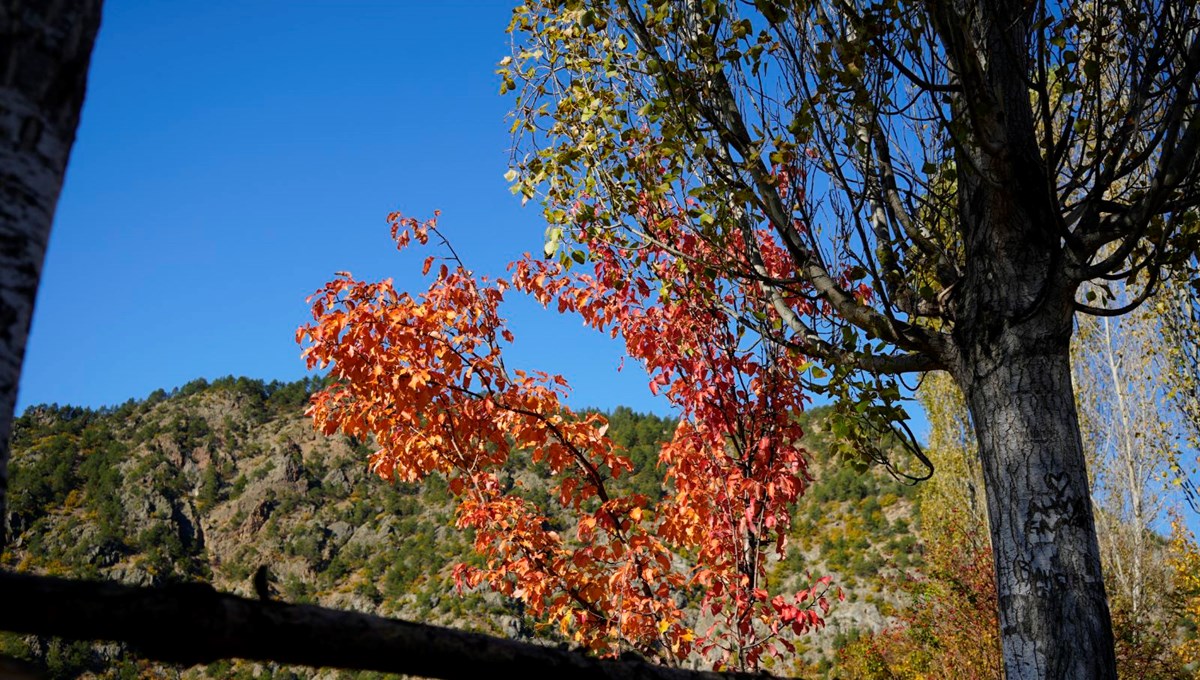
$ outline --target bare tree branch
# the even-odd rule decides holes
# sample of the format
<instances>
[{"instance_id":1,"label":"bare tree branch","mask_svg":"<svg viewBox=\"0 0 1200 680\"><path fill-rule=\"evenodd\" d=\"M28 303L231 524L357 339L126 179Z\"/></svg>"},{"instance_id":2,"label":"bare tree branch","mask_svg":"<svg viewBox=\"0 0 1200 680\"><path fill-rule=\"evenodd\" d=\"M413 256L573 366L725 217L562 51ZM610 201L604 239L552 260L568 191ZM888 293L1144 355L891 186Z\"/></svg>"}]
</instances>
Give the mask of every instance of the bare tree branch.
<instances>
[{"instance_id":1,"label":"bare tree branch","mask_svg":"<svg viewBox=\"0 0 1200 680\"><path fill-rule=\"evenodd\" d=\"M710 83L703 95L686 83L676 82L679 91L717 132L722 141L732 146L744 160L744 168L751 176L752 186L748 185L773 227L781 238L799 272L846 320L877 337L911 351L924 352L934 344L934 338L923 329L905 324L901 327L876 309L858 302L851 293L842 288L813 251L806 244L793 224L792 218L753 145L753 140L724 71L718 70L709 74ZM634 41L640 49L665 64L671 62L659 53L654 39L639 14L627 0L622 0L619 4L629 24Z\"/></svg>"}]
</instances>

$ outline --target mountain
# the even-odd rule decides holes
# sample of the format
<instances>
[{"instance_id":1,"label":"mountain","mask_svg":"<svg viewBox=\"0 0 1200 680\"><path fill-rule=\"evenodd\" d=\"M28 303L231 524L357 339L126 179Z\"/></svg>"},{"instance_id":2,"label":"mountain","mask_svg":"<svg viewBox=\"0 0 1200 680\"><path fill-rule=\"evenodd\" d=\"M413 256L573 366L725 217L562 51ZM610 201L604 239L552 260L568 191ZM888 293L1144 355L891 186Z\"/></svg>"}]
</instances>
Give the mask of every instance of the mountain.
<instances>
[{"instance_id":1,"label":"mountain","mask_svg":"<svg viewBox=\"0 0 1200 680\"><path fill-rule=\"evenodd\" d=\"M455 592L452 566L473 560L471 536L453 527L453 502L445 481L435 475L421 485L386 483L367 472L368 446L344 437L320 436L302 414L309 395L322 384L319 378L287 384L232 377L209 382L201 380L113 408L93 409L54 405L31 407L14 424L10 505L14 542L0 558L2 568L45 574L108 579L143 585L202 580L223 591L254 596L253 575L266 564L281 600L367 612L515 637L540 634L515 603L491 594ZM773 582L802 586L812 576L831 575L848 597L830 615L828 628L807 638L802 648L808 672L828 673L834 650L866 631L879 630L897 604L892 585L920 565L919 511L912 488L880 473L862 473L827 459L828 434L822 427L822 410L805 414L816 479L798 509L787 555L773 566ZM32 661L51 678L89 676L124 678L152 674L167 677L375 677L371 675L234 662L177 670L140 660L119 645L82 643L0 634L0 654ZM655 465L658 444L672 435L672 421L620 408L610 414L610 437L627 450L637 469L621 483L652 497L662 489ZM528 461L513 461L511 474L529 475Z\"/></svg>"}]
</instances>

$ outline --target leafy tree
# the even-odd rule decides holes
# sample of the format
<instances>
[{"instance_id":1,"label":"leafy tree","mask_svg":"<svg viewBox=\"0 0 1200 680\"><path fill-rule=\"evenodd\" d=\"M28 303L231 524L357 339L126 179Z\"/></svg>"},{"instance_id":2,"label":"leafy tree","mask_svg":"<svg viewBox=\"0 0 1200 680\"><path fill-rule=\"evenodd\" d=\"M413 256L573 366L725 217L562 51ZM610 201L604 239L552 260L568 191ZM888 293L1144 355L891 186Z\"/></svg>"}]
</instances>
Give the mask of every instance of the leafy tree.
<instances>
[{"instance_id":1,"label":"leafy tree","mask_svg":"<svg viewBox=\"0 0 1200 680\"><path fill-rule=\"evenodd\" d=\"M558 264L526 258L514 264L511 279L476 278L446 246L448 262L439 265L428 290L417 296L395 290L390 282L366 283L342 275L312 297L314 322L297 331L310 367L330 365L339 382L315 396L310 410L318 428L376 442L371 469L389 480L416 481L440 473L458 500L457 526L474 531L475 549L485 558L482 566L461 565L455 575L462 587L485 585L523 602L527 613L596 651L612 653L631 648L660 661L675 664L693 654L725 668L755 669L763 659L793 648L789 638L823 624L826 578L797 593L782 594L769 583L767 552L783 554L794 505L809 483L798 420L791 416L804 406L801 384L782 378L799 370L804 358L749 339L726 319L724 305L744 305L755 286L697 282L684 260L656 247L625 255L597 244L593 273L575 277ZM633 462L608 436L609 423L601 414L575 414L562 403L568 383L561 377L507 367L501 347L514 339L497 311L506 291L513 287L580 314L592 327L624 337L628 352L651 371L650 390L664 393L682 412L671 439L657 452L667 493L657 502L639 491L642 479L622 489L617 480L633 471ZM537 505L505 468L512 456L525 453L548 471L551 502L574 517L573 538L556 528L552 509ZM435 223L392 215L393 234L401 248L440 236ZM662 286L652 290L647 271L658 272ZM699 611L685 606L699 587ZM423 267L430 273L438 257L430 256ZM700 614L713 625L699 629Z\"/></svg>"},{"instance_id":2,"label":"leafy tree","mask_svg":"<svg viewBox=\"0 0 1200 680\"><path fill-rule=\"evenodd\" d=\"M1121 318L1081 318L1075 340L1074 375L1089 470L1093 476L1093 496L1096 506L1101 551L1112 607L1151 628L1149 619L1162 619L1162 588L1170 582L1160 540L1154 533L1174 499L1166 487L1172 468L1179 468L1179 401L1168 398L1169 355L1155 351L1163 335L1163 319L1149 304Z\"/></svg>"},{"instance_id":3,"label":"leafy tree","mask_svg":"<svg viewBox=\"0 0 1200 680\"><path fill-rule=\"evenodd\" d=\"M1182 662L1189 665L1192 670L1200 669L1200 636L1197 632L1200 621L1200 547L1191 533L1178 518L1172 524L1172 530L1170 562L1175 571L1178 589L1177 595L1180 608L1190 627L1184 638L1177 646L1175 650Z\"/></svg>"},{"instance_id":4,"label":"leafy tree","mask_svg":"<svg viewBox=\"0 0 1200 680\"><path fill-rule=\"evenodd\" d=\"M946 677L951 678L1002 678L992 556L981 528L961 509L932 519L923 572L921 578L904 583L901 590L912 602L899 613L897 622L881 632L861 638L840 651L838 669L845 677L875 679Z\"/></svg>"},{"instance_id":5,"label":"leafy tree","mask_svg":"<svg viewBox=\"0 0 1200 680\"><path fill-rule=\"evenodd\" d=\"M1200 261L1194 256L1187 261L1186 267L1191 273L1190 280L1168 286L1166 293L1157 302L1156 311L1162 322L1163 338L1166 349L1166 365L1162 375L1167 388L1167 399L1179 417L1177 424L1182 431L1184 440L1194 451L1200 450L1200 293L1197 289L1200 285ZM1200 511L1200 491L1197 487L1200 459L1175 461L1173 482L1184 491L1193 510Z\"/></svg>"},{"instance_id":6,"label":"leafy tree","mask_svg":"<svg viewBox=\"0 0 1200 680\"><path fill-rule=\"evenodd\" d=\"M934 479L920 487L920 513L926 558L916 579L899 584L904 598L896 623L882 632L865 636L841 652L839 670L850 677L906 678L913 677L1002 677L991 550L984 536L987 521L977 497L981 482L977 456L966 428L966 409L961 395L945 373L928 376L917 391L930 423L928 454L941 471ZM1194 545L1179 525L1172 540L1173 573L1164 568L1168 553L1161 538L1130 509L1134 491L1165 498L1159 479L1130 483L1128 476L1147 466L1163 468L1159 451L1141 452L1136 442L1091 462L1116 479L1104 483L1097 504L1101 521L1099 534L1106 581L1112 597L1118 671L1121 677L1176 679L1189 676L1186 639L1178 649L1180 624L1191 625L1195 615L1187 610L1195 579L1187 571ZM1099 380L1094 376L1079 385L1081 409L1090 414L1096 403L1114 406L1107 419L1084 417L1084 440L1121 448L1120 402L1142 383L1161 386L1161 376L1143 374L1118 371L1119 381ZM1135 344L1103 345L1092 338L1076 342L1077 370L1097 369L1109 376L1113 353L1136 353ZM1125 318L1123 333L1139 337L1146 322L1140 309L1133 319ZM1170 413L1145 413L1145 431L1153 433ZM1130 407L1144 409L1153 404L1139 403Z\"/></svg>"},{"instance_id":7,"label":"leafy tree","mask_svg":"<svg viewBox=\"0 0 1200 680\"><path fill-rule=\"evenodd\" d=\"M1180 496L1171 491L1181 489L1183 498L1194 498L1194 482L1186 463L1196 450L1194 415L1200 407L1200 395L1185 386L1195 379L1195 365L1188 369L1185 358L1196 354L1200 337L1179 327L1194 302L1178 299L1182 283L1173 281L1155 305L1146 305L1121 318L1081 318L1074 342L1074 373L1089 468L1094 477L1093 495L1096 506L1101 551L1113 614L1119 670L1127 677L1182 677L1187 675L1173 649L1182 615L1177 603L1189 586L1185 578L1172 569L1164 538L1158 533L1168 512L1177 513ZM1113 293L1119 300L1125 293L1117 286ZM1164 337L1172 342L1162 351ZM1178 527L1173 545L1179 546Z\"/></svg>"},{"instance_id":8,"label":"leafy tree","mask_svg":"<svg viewBox=\"0 0 1200 680\"><path fill-rule=\"evenodd\" d=\"M982 474L962 395L948 374L937 372L926 377L916 393L930 420L927 453L940 473L919 488L919 508L925 552L920 572L897 586L903 598L896 622L881 632L863 636L839 652L838 670L850 678L914 678L923 677L1002 678L993 560L986 534L987 519L982 497Z\"/></svg>"},{"instance_id":9,"label":"leafy tree","mask_svg":"<svg viewBox=\"0 0 1200 680\"><path fill-rule=\"evenodd\" d=\"M1193 2L809 2L689 0L535 0L514 12L515 53L502 67L503 90L516 90L514 191L543 203L550 223L545 251L562 262L617 259L633 268L643 246L673 253L689 277L677 285L674 271L648 270L669 296L673 285L751 287L742 305L724 305L726 322L825 367L826 381L793 358L783 379L833 393L865 426L845 431L861 446L903 417L896 402L899 376L936 369L949 371L965 396L981 455L995 563L1005 670L1009 677L1114 677L1113 639L1071 381L1069 346L1075 314L1119 315L1138 305L1195 250L1199 168L1200 8ZM1129 292L1129 304L1111 304L1103 288L1081 290L1088 281L1119 281Z\"/></svg>"}]
</instances>

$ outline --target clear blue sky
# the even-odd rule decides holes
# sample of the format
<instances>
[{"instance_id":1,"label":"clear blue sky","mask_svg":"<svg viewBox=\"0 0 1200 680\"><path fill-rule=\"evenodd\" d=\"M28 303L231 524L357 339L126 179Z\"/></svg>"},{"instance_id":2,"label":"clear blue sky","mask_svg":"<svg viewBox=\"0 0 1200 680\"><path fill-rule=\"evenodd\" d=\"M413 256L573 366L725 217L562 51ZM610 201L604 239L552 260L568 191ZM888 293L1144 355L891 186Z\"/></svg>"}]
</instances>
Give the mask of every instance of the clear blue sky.
<instances>
[{"instance_id":1,"label":"clear blue sky","mask_svg":"<svg viewBox=\"0 0 1200 680\"><path fill-rule=\"evenodd\" d=\"M401 287L417 288L420 255L398 255L391 244L385 217L392 209L421 217L441 208L442 225L475 271L497 274L522 252L540 250L544 228L535 204L522 208L502 177L508 167L508 98L499 96L495 64L510 51L506 29L512 3L506 0L421 2L109 1L93 58L82 120L55 222L24 369L18 408L49 402L95 406L116 404L192 380L231 374L288 381L305 375L293 331L310 317L304 299L340 269L369 280L393 276ZM619 374L620 345L516 296L505 310L518 337L509 364L563 373L575 388L573 404L667 412L667 403L650 395L640 369L632 362Z\"/></svg>"}]
</instances>

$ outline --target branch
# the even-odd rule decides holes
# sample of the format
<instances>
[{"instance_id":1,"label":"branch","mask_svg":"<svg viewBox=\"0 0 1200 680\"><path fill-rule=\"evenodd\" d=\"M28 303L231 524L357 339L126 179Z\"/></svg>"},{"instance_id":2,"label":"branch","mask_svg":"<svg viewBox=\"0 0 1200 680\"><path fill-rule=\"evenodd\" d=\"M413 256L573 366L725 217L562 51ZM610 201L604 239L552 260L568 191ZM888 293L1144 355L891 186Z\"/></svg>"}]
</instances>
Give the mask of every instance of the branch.
<instances>
[{"instance_id":1,"label":"branch","mask_svg":"<svg viewBox=\"0 0 1200 680\"><path fill-rule=\"evenodd\" d=\"M968 118L980 149L993 156L998 156L1002 151L1003 125L996 115L1001 109L988 83L983 62L971 37L969 27L964 26L966 19L958 12L956 4L947 0L927 0L926 7L936 33L941 38L958 82L961 86L962 100L969 113Z\"/></svg>"},{"instance_id":2,"label":"branch","mask_svg":"<svg viewBox=\"0 0 1200 680\"><path fill-rule=\"evenodd\" d=\"M723 69L707 74L706 89L702 94L680 78L668 79L669 86L678 87L678 92L714 130L722 142L731 146L743 158L750 181L745 186L753 192L756 201L781 239L800 275L848 322L884 341L910 351L923 351L933 344L931 337L921 328L912 326L898 327L894 320L868 305L859 303L851 293L843 289L825 267L819 256L808 247L792 222L792 217L754 146L754 140L738 106L736 97ZM629 0L621 0L619 4L625 16L635 45L643 52L666 64L672 62L659 52L651 33Z\"/></svg>"},{"instance_id":3,"label":"branch","mask_svg":"<svg viewBox=\"0 0 1200 680\"><path fill-rule=\"evenodd\" d=\"M949 83L945 84L932 82L920 76L902 62L880 39L876 38L874 41L882 53L895 68L911 82L919 88L928 92L947 93L961 93L963 89L960 83Z\"/></svg>"},{"instance_id":4,"label":"branch","mask_svg":"<svg viewBox=\"0 0 1200 680\"><path fill-rule=\"evenodd\" d=\"M753 322L743 316L738 317L743 323L775 341L799 350L810 356L830 362L854 367L878 375L930 371L942 366L930 353L917 352L894 355L864 354L842 350L825 340L803 321L787 303L781 289L768 280L768 272L748 222L743 215L741 227L751 263L760 277L759 284L761 290L782 321L794 334L789 338L784 338L773 333L767 328Z\"/></svg>"},{"instance_id":5,"label":"branch","mask_svg":"<svg viewBox=\"0 0 1200 680\"><path fill-rule=\"evenodd\" d=\"M379 671L437 678L519 677L524 678L707 680L764 678L758 675L693 671L654 665L639 658L599 659L579 651L515 641L453 629L319 607L249 599L218 592L207 584L195 583L152 588L0 572L0 629L19 633L87 640L111 640L128 643L143 657L171 663L193 665L234 658L310 666Z\"/></svg>"},{"instance_id":6,"label":"branch","mask_svg":"<svg viewBox=\"0 0 1200 680\"><path fill-rule=\"evenodd\" d=\"M1172 151L1166 165L1160 169L1142 198L1136 201L1123 213L1114 215L1112 219L1104 221L1098 233L1108 234L1117 233L1123 242L1100 262L1084 266L1079 280L1087 280L1111 271L1125 261L1147 230L1151 219L1163 212L1163 207L1168 204L1172 192L1185 182L1196 183L1199 166L1196 159L1200 152L1200 115L1196 115L1189 123L1182 139ZM1098 238L1097 248L1105 243ZM1196 43L1200 47L1200 38Z\"/></svg>"},{"instance_id":7,"label":"branch","mask_svg":"<svg viewBox=\"0 0 1200 680\"><path fill-rule=\"evenodd\" d=\"M1179 188L1185 185L1195 186L1200 172L1200 164L1195 160L1200 153L1200 116L1194 112L1184 128L1185 113L1188 105L1194 103L1187 94L1200 70L1200 35L1192 41L1185 58L1186 67L1181 75L1181 85L1171 106L1170 120L1159 132L1165 130L1160 166L1142 196L1122 210L1113 211L1089 233L1083 234L1082 242L1085 247L1085 257L1077 267L1080 271L1077 278L1085 280L1113 271L1126 259L1146 232L1150 219L1173 207L1173 196ZM1123 240L1111 253L1097 263L1088 265L1087 260L1106 244L1118 239ZM1156 132L1155 142L1135 157L1139 163L1146 160L1146 153L1157 146L1159 137ZM1096 193L1107 187L1097 183ZM1114 206L1109 201L1104 207Z\"/></svg>"},{"instance_id":8,"label":"branch","mask_svg":"<svg viewBox=\"0 0 1200 680\"><path fill-rule=\"evenodd\" d=\"M890 150L890 145L876 121L871 129L870 136L876 151L874 159L880 178L885 198L895 217L909 239L926 254L945 261L945 255L933 242L930 234L918 224L909 213L900 194ZM943 285L951 285L954 281L943 281Z\"/></svg>"},{"instance_id":9,"label":"branch","mask_svg":"<svg viewBox=\"0 0 1200 680\"><path fill-rule=\"evenodd\" d=\"M1118 308L1107 308L1091 306L1077 301L1073 301L1074 311L1095 316L1108 317L1120 316L1134 310L1149 298L1157 289L1159 281L1159 270L1156 266L1149 269L1150 276L1142 291L1130 302Z\"/></svg>"}]
</instances>

